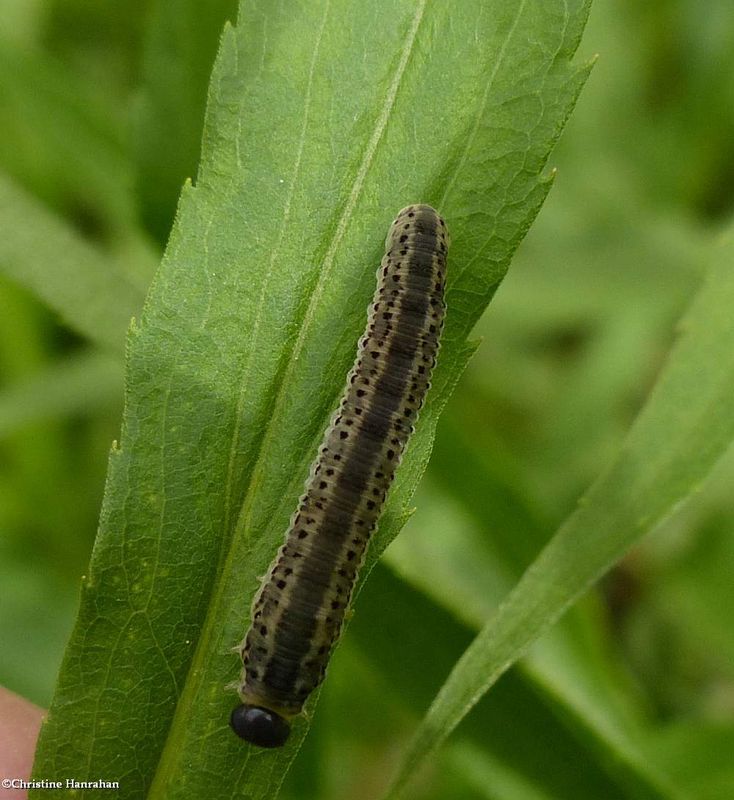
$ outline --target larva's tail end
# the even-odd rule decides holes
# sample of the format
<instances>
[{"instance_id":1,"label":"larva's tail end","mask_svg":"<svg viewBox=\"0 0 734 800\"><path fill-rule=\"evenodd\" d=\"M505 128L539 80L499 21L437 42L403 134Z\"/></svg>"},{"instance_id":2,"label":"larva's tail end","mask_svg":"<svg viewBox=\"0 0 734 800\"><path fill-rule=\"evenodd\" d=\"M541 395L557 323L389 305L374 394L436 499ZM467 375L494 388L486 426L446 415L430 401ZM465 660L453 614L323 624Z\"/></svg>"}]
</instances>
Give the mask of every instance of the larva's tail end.
<instances>
[{"instance_id":1,"label":"larva's tail end","mask_svg":"<svg viewBox=\"0 0 734 800\"><path fill-rule=\"evenodd\" d=\"M385 242L385 250L389 251L400 235L408 232L411 227L421 233L427 233L431 236L442 236L448 248L448 233L445 222L436 209L426 203L415 203L400 210L390 226Z\"/></svg>"},{"instance_id":2,"label":"larva's tail end","mask_svg":"<svg viewBox=\"0 0 734 800\"><path fill-rule=\"evenodd\" d=\"M291 728L290 723L276 712L258 706L242 704L233 709L230 718L230 726L239 737L250 743L263 748L274 748L283 746L289 737Z\"/></svg>"}]
</instances>

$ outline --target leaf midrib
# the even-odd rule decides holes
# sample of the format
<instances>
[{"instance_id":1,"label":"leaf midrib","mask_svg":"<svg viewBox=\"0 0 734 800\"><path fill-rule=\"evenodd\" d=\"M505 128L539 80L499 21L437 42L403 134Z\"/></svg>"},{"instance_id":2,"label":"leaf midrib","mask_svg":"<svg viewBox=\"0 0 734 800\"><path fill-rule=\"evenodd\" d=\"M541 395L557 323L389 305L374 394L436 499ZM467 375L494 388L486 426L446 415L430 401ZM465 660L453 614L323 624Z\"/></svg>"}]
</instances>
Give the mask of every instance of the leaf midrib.
<instances>
[{"instance_id":1,"label":"leaf midrib","mask_svg":"<svg viewBox=\"0 0 734 800\"><path fill-rule=\"evenodd\" d=\"M192 659L191 663L148 794L148 798L165 797L169 774L179 773L175 767L181 750L176 747L177 731L182 730L181 715L187 714L188 706L183 700L189 694L195 695L203 671L195 666L203 662L219 618L218 612L223 603L222 588L225 582L222 577L231 571L236 532L247 529L246 524L251 513L267 460L268 446L279 427L275 422L282 410L292 375L304 346L306 335L314 320L319 301L334 266L336 252L343 238L380 142L387 126L394 103L414 46L427 1L420 0L407 33L406 41L379 115L376 121L341 216L326 252L319 277L311 295L296 342L277 389L273 410L261 439L257 457L236 526L229 543ZM330 4L327 0L321 26L314 50L308 82L301 139L293 177L281 227L271 263L273 264L287 224L288 209L296 182L307 125L312 82L323 32L328 16ZM227 486L227 500L230 501L234 467L232 455L236 450L241 421L238 413L228 467ZM249 370L255 349L253 345L248 356L247 367L243 372L237 410L241 412ZM229 523L229 501L224 512ZM248 759L243 759L242 769L246 764Z\"/></svg>"}]
</instances>

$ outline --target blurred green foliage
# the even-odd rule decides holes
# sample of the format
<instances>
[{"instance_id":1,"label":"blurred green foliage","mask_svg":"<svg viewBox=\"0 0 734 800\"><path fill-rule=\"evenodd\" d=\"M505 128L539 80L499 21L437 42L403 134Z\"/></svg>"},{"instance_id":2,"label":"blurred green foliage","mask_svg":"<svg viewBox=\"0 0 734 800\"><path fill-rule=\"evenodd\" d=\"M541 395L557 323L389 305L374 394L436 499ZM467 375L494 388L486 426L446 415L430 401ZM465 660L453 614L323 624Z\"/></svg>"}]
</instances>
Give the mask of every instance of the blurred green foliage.
<instances>
[{"instance_id":1,"label":"blurred green foliage","mask_svg":"<svg viewBox=\"0 0 734 800\"><path fill-rule=\"evenodd\" d=\"M408 736L464 648L619 448L663 363L682 315L734 210L734 10L728 0L707 2L705 14L696 0L595 0L580 54L600 56L553 158L557 181L477 332L483 340L439 426L433 459L416 500L417 512L364 588L347 637L334 659L313 727L283 789L286 797L376 797L384 788ZM175 159L163 166L147 196L140 166L153 167L142 143L156 131L155 88L144 75L161 62L152 23L170 3L135 0L113 5L84 0L11 0L0 19L0 642L0 681L43 706L48 704L97 525L109 444L118 435L122 396L121 344L125 318L137 312L175 211L176 186L195 172L205 82L222 23L234 4L218 1L199 42L180 44L192 48L192 91L173 112L183 118ZM723 800L734 797L734 581L734 459L727 458L685 508L630 553L519 668L513 669L472 712L441 755L412 787L412 797L528 799L672 797ZM58 319L53 297L64 288L63 256L109 265L105 275L119 289L120 315L101 339ZM69 243L58 263L23 260L23 218L31 235L62 226ZM616 748L609 720L624 727L633 751ZM569 700L593 676L582 704Z\"/></svg>"}]
</instances>

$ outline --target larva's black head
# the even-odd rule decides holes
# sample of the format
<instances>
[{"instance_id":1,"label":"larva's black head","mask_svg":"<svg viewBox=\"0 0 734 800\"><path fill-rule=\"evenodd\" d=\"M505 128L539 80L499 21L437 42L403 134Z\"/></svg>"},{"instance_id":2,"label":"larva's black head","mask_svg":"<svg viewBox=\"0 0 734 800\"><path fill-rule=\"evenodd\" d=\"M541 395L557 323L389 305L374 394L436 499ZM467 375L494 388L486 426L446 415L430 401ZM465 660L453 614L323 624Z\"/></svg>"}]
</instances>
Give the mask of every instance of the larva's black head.
<instances>
[{"instance_id":1,"label":"larva's black head","mask_svg":"<svg viewBox=\"0 0 734 800\"><path fill-rule=\"evenodd\" d=\"M280 747L284 745L290 735L290 724L282 716L270 710L257 706L242 704L233 709L230 718L230 724L234 732L243 739L259 747L270 748Z\"/></svg>"}]
</instances>

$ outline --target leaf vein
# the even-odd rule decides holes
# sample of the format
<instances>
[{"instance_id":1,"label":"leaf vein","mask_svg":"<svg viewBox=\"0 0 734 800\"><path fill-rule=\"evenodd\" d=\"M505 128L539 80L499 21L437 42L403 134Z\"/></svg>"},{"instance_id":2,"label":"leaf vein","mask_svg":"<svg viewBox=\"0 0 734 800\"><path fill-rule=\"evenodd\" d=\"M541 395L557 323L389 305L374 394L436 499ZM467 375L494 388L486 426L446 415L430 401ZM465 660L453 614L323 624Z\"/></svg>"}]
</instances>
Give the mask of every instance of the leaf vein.
<instances>
[{"instance_id":1,"label":"leaf vein","mask_svg":"<svg viewBox=\"0 0 734 800\"><path fill-rule=\"evenodd\" d=\"M411 56L425 8L427 0L420 0L407 34L406 41L379 115L369 140L358 171L353 181L350 193L324 258L321 273L312 293L291 355L278 388L271 416L262 438L258 455L241 511L239 530L244 529L251 512L260 482L269 442L279 429L277 422L287 397L286 389L291 383L291 377L304 347L307 333L313 323L318 305L334 265L337 250L344 236L378 147L388 123L404 73Z\"/></svg>"}]
</instances>

